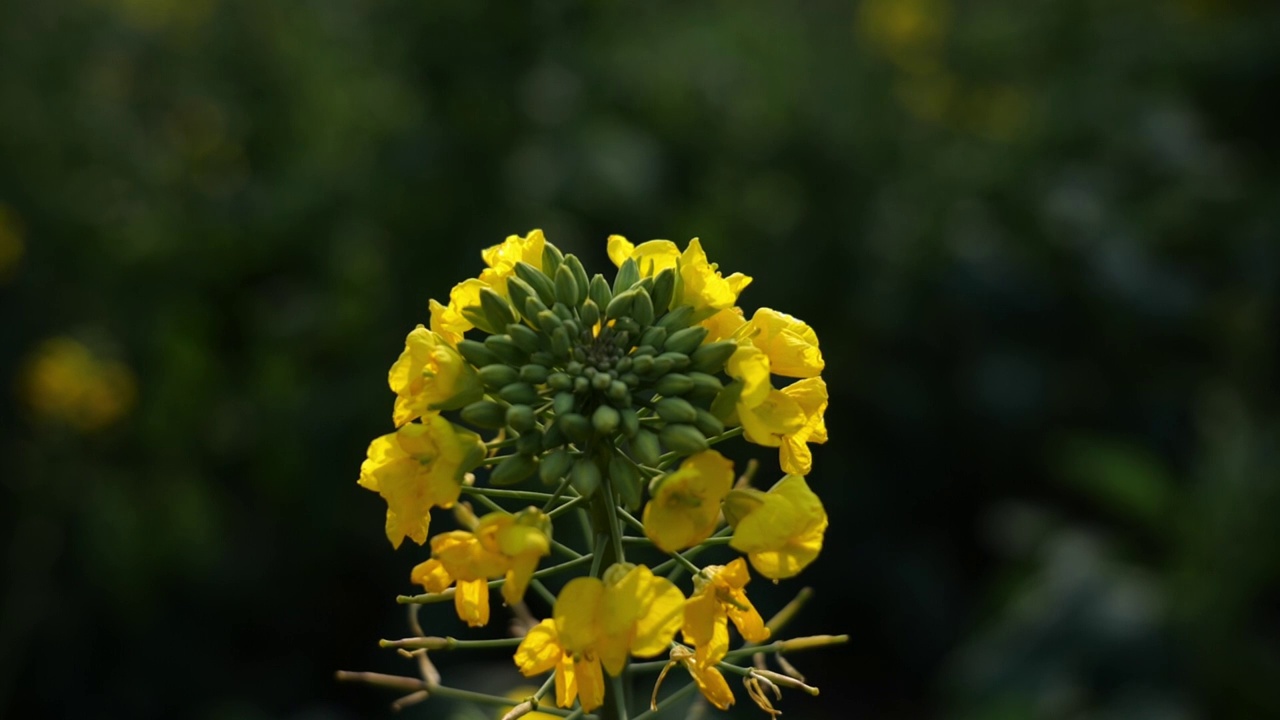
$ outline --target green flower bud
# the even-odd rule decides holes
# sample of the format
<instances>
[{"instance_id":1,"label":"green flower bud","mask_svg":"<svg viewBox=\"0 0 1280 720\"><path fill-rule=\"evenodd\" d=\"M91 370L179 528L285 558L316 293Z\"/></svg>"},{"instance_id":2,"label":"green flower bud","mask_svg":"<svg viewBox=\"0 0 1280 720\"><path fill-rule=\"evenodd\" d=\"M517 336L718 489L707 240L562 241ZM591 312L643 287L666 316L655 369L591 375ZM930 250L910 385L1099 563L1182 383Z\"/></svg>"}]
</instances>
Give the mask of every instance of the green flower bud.
<instances>
[{"instance_id":1,"label":"green flower bud","mask_svg":"<svg viewBox=\"0 0 1280 720\"><path fill-rule=\"evenodd\" d=\"M621 420L620 415L618 410L609 405L602 404L596 409L592 415L592 426L599 435L606 436L610 435L618 429Z\"/></svg>"},{"instance_id":2,"label":"green flower bud","mask_svg":"<svg viewBox=\"0 0 1280 720\"><path fill-rule=\"evenodd\" d=\"M629 403L629 397L630 395L628 386L620 380L612 380L606 392L606 397L617 406L624 406Z\"/></svg>"},{"instance_id":3,"label":"green flower bud","mask_svg":"<svg viewBox=\"0 0 1280 720\"><path fill-rule=\"evenodd\" d=\"M525 310L524 314L528 317L538 318L544 312L549 312L550 308L536 297L531 297L525 301Z\"/></svg>"},{"instance_id":4,"label":"green flower bud","mask_svg":"<svg viewBox=\"0 0 1280 720\"><path fill-rule=\"evenodd\" d=\"M550 451L561 447L567 443L568 439L564 434L558 424L552 423L544 430L542 441L542 448L546 451Z\"/></svg>"},{"instance_id":5,"label":"green flower bud","mask_svg":"<svg viewBox=\"0 0 1280 720\"><path fill-rule=\"evenodd\" d=\"M504 362L513 365L522 365L528 360L528 354L514 343L509 336L502 334L493 334L484 340L484 346Z\"/></svg>"},{"instance_id":6,"label":"green flower bud","mask_svg":"<svg viewBox=\"0 0 1280 720\"><path fill-rule=\"evenodd\" d=\"M528 383L522 382L514 382L503 387L499 390L498 394L501 399L513 404L526 404L531 405L538 402L539 396L536 389Z\"/></svg>"},{"instance_id":7,"label":"green flower bud","mask_svg":"<svg viewBox=\"0 0 1280 720\"><path fill-rule=\"evenodd\" d=\"M706 436L711 437L717 436L724 432L725 428L724 423L709 411L702 408L696 408L696 417L694 421L695 427Z\"/></svg>"},{"instance_id":8,"label":"green flower bud","mask_svg":"<svg viewBox=\"0 0 1280 720\"><path fill-rule=\"evenodd\" d=\"M488 288L482 288L480 294L481 308L492 326L496 328L503 328L507 325L516 321L515 313L505 298Z\"/></svg>"},{"instance_id":9,"label":"green flower bud","mask_svg":"<svg viewBox=\"0 0 1280 720\"><path fill-rule=\"evenodd\" d=\"M599 308L595 302L589 298L584 302L580 311L581 322L588 327L593 327L600 319L600 312Z\"/></svg>"},{"instance_id":10,"label":"green flower bud","mask_svg":"<svg viewBox=\"0 0 1280 720\"><path fill-rule=\"evenodd\" d=\"M605 314L606 319L615 320L628 314L631 310L635 295L632 291L627 291L619 294L615 294L612 299L606 307Z\"/></svg>"},{"instance_id":11,"label":"green flower bud","mask_svg":"<svg viewBox=\"0 0 1280 720\"><path fill-rule=\"evenodd\" d=\"M557 416L562 416L572 412L576 405L577 399L571 392L560 392L553 398L553 410Z\"/></svg>"},{"instance_id":12,"label":"green flower bud","mask_svg":"<svg viewBox=\"0 0 1280 720\"><path fill-rule=\"evenodd\" d=\"M738 348L737 342L730 340L724 340L703 345L694 350L690 355L692 369L699 372L714 374L722 371L726 362Z\"/></svg>"},{"instance_id":13,"label":"green flower bud","mask_svg":"<svg viewBox=\"0 0 1280 720\"><path fill-rule=\"evenodd\" d=\"M629 438L634 438L639 430L640 426L639 417L635 408L627 407L619 410L622 432Z\"/></svg>"},{"instance_id":14,"label":"green flower bud","mask_svg":"<svg viewBox=\"0 0 1280 720\"><path fill-rule=\"evenodd\" d=\"M640 279L640 274L638 265L633 259L629 258L619 266L613 285L613 293L615 297L620 294L632 288Z\"/></svg>"},{"instance_id":15,"label":"green flower bud","mask_svg":"<svg viewBox=\"0 0 1280 720\"><path fill-rule=\"evenodd\" d=\"M669 373L658 379L654 386L657 393L667 397L683 395L694 389L694 381L687 375L676 373Z\"/></svg>"},{"instance_id":16,"label":"green flower bud","mask_svg":"<svg viewBox=\"0 0 1280 720\"><path fill-rule=\"evenodd\" d=\"M574 273L565 263L556 271L554 282L556 301L570 307L576 306L578 289Z\"/></svg>"},{"instance_id":17,"label":"green flower bud","mask_svg":"<svg viewBox=\"0 0 1280 720\"><path fill-rule=\"evenodd\" d=\"M586 393L590 388L590 380L584 376L579 376L575 378L574 383L573 392L580 395Z\"/></svg>"},{"instance_id":18,"label":"green flower bud","mask_svg":"<svg viewBox=\"0 0 1280 720\"><path fill-rule=\"evenodd\" d=\"M535 292L540 301L546 305L551 305L555 300L554 286L549 275L544 273L533 266L523 262L516 262L514 269L515 275L530 286ZM545 261L543 267L547 267Z\"/></svg>"},{"instance_id":19,"label":"green flower bud","mask_svg":"<svg viewBox=\"0 0 1280 720\"><path fill-rule=\"evenodd\" d=\"M572 347L568 331L562 326L554 329L551 333L551 351L554 356L562 360L568 359Z\"/></svg>"},{"instance_id":20,"label":"green flower bud","mask_svg":"<svg viewBox=\"0 0 1280 720\"><path fill-rule=\"evenodd\" d=\"M549 335L562 326L563 322L555 313L550 310L544 310L539 312L536 318L536 322L541 331Z\"/></svg>"},{"instance_id":21,"label":"green flower bud","mask_svg":"<svg viewBox=\"0 0 1280 720\"><path fill-rule=\"evenodd\" d=\"M520 315L531 322L537 313L528 313L528 300L537 297L536 291L527 283L519 278L512 276L507 279L507 289L513 307Z\"/></svg>"},{"instance_id":22,"label":"green flower bud","mask_svg":"<svg viewBox=\"0 0 1280 720\"><path fill-rule=\"evenodd\" d=\"M661 376L671 371L674 367L674 363L672 359L664 354L652 359L652 368L649 374L651 376ZM645 373L641 373L643 376Z\"/></svg>"},{"instance_id":23,"label":"green flower bud","mask_svg":"<svg viewBox=\"0 0 1280 720\"><path fill-rule=\"evenodd\" d=\"M520 368L519 373L520 379L525 382L535 385L539 385L545 383L549 377L550 371L547 367L536 364L526 364Z\"/></svg>"},{"instance_id":24,"label":"green flower bud","mask_svg":"<svg viewBox=\"0 0 1280 720\"><path fill-rule=\"evenodd\" d=\"M691 365L691 360L689 356L683 353L667 351L660 354L654 361L666 359L665 360L670 363L670 369L681 370L687 369Z\"/></svg>"},{"instance_id":25,"label":"green flower bud","mask_svg":"<svg viewBox=\"0 0 1280 720\"><path fill-rule=\"evenodd\" d=\"M588 296L596 305L598 309L602 309L606 308L612 299L613 295L608 283L601 274L596 274L592 278L588 288Z\"/></svg>"},{"instance_id":26,"label":"green flower bud","mask_svg":"<svg viewBox=\"0 0 1280 720\"><path fill-rule=\"evenodd\" d=\"M536 424L536 419L534 411L530 406L522 404L511 405L507 410L505 420L507 425L518 432L524 433L534 428Z\"/></svg>"},{"instance_id":27,"label":"green flower bud","mask_svg":"<svg viewBox=\"0 0 1280 720\"><path fill-rule=\"evenodd\" d=\"M623 316L616 320L613 327L614 331L618 333L626 333L632 337L638 337L642 329L633 317ZM637 298L639 295L639 291L637 291Z\"/></svg>"},{"instance_id":28,"label":"green flower bud","mask_svg":"<svg viewBox=\"0 0 1280 720\"><path fill-rule=\"evenodd\" d=\"M463 421L473 426L488 429L499 429L505 426L507 413L506 407L498 403L486 400L481 400L465 406L460 413Z\"/></svg>"},{"instance_id":29,"label":"green flower bud","mask_svg":"<svg viewBox=\"0 0 1280 720\"><path fill-rule=\"evenodd\" d=\"M684 424L669 424L663 426L659 432L659 438L664 446L680 455L688 455L707 450L710 446L705 436L692 425Z\"/></svg>"},{"instance_id":30,"label":"green flower bud","mask_svg":"<svg viewBox=\"0 0 1280 720\"><path fill-rule=\"evenodd\" d=\"M655 315L653 302L649 294L642 290L635 290L632 303L631 316L640 327L646 327L653 323Z\"/></svg>"},{"instance_id":31,"label":"green flower bud","mask_svg":"<svg viewBox=\"0 0 1280 720\"><path fill-rule=\"evenodd\" d=\"M687 374L693 385L691 392L695 397L710 399L712 398L723 389L723 384L720 379L713 375L701 372L694 371Z\"/></svg>"},{"instance_id":32,"label":"green flower bud","mask_svg":"<svg viewBox=\"0 0 1280 720\"><path fill-rule=\"evenodd\" d=\"M559 249L548 241L544 246L542 261L542 267L545 269L549 276L554 274L563 261L563 255Z\"/></svg>"},{"instance_id":33,"label":"green flower bud","mask_svg":"<svg viewBox=\"0 0 1280 720\"><path fill-rule=\"evenodd\" d=\"M593 437L593 427L591 421L579 413L568 413L558 418L557 424L567 437L581 448Z\"/></svg>"},{"instance_id":34,"label":"green flower bud","mask_svg":"<svg viewBox=\"0 0 1280 720\"><path fill-rule=\"evenodd\" d=\"M466 320L476 327L487 333L495 333L500 331L501 325L494 325L491 321L489 317L484 311L482 306L470 306L462 308L461 313Z\"/></svg>"},{"instance_id":35,"label":"green flower bud","mask_svg":"<svg viewBox=\"0 0 1280 720\"><path fill-rule=\"evenodd\" d=\"M542 449L542 438L543 434L540 430L532 429L528 431L520 434L517 439L515 447L519 453L532 456L540 454Z\"/></svg>"},{"instance_id":36,"label":"green flower bud","mask_svg":"<svg viewBox=\"0 0 1280 720\"><path fill-rule=\"evenodd\" d=\"M585 301L588 295L589 283L589 278L579 258L571 254L564 257L564 265L568 266L572 272L575 280L575 287L577 291L574 302L568 304L572 307L578 307Z\"/></svg>"},{"instance_id":37,"label":"green flower bud","mask_svg":"<svg viewBox=\"0 0 1280 720\"><path fill-rule=\"evenodd\" d=\"M533 456L522 454L517 454L509 457L498 464L491 473L489 479L490 484L496 486L507 486L516 484L532 475L537 468L537 461Z\"/></svg>"},{"instance_id":38,"label":"green flower bud","mask_svg":"<svg viewBox=\"0 0 1280 720\"><path fill-rule=\"evenodd\" d=\"M478 376L483 384L488 388L496 390L519 380L519 374L517 370L507 365L497 364L486 366L477 371Z\"/></svg>"},{"instance_id":39,"label":"green flower bud","mask_svg":"<svg viewBox=\"0 0 1280 720\"><path fill-rule=\"evenodd\" d=\"M653 371L654 365L654 358L648 355L641 355L634 358L632 367L635 373L642 376L650 375Z\"/></svg>"},{"instance_id":40,"label":"green flower bud","mask_svg":"<svg viewBox=\"0 0 1280 720\"><path fill-rule=\"evenodd\" d=\"M663 346L666 340L667 332L665 328L654 325L644 330L638 340L638 345L647 345L655 348Z\"/></svg>"},{"instance_id":41,"label":"green flower bud","mask_svg":"<svg viewBox=\"0 0 1280 720\"><path fill-rule=\"evenodd\" d=\"M654 407L656 413L665 423L693 423L697 416L696 408L685 399L674 397L667 397L657 402Z\"/></svg>"},{"instance_id":42,"label":"green flower bud","mask_svg":"<svg viewBox=\"0 0 1280 720\"><path fill-rule=\"evenodd\" d=\"M708 334L708 329L702 326L693 326L675 332L669 335L664 346L665 351L687 354L691 353L699 347Z\"/></svg>"},{"instance_id":43,"label":"green flower bud","mask_svg":"<svg viewBox=\"0 0 1280 720\"><path fill-rule=\"evenodd\" d=\"M641 356L656 356L657 350L655 346L641 344L634 349L631 354L632 358L637 358Z\"/></svg>"},{"instance_id":44,"label":"green flower bud","mask_svg":"<svg viewBox=\"0 0 1280 720\"><path fill-rule=\"evenodd\" d=\"M648 429L640 429L630 441L631 451L636 460L647 466L654 467L660 462L661 448L658 435Z\"/></svg>"},{"instance_id":45,"label":"green flower bud","mask_svg":"<svg viewBox=\"0 0 1280 720\"><path fill-rule=\"evenodd\" d=\"M632 361L631 357L621 357L614 366L616 370L621 373L625 373L631 369Z\"/></svg>"},{"instance_id":46,"label":"green flower bud","mask_svg":"<svg viewBox=\"0 0 1280 720\"><path fill-rule=\"evenodd\" d=\"M639 508L641 501L641 478L638 469L625 457L616 452L611 455L608 466L609 481L615 493L616 498L622 505L631 510L635 510Z\"/></svg>"},{"instance_id":47,"label":"green flower bud","mask_svg":"<svg viewBox=\"0 0 1280 720\"><path fill-rule=\"evenodd\" d=\"M562 302L556 302L552 307L552 311L564 322L574 320L574 315L570 307Z\"/></svg>"},{"instance_id":48,"label":"green flower bud","mask_svg":"<svg viewBox=\"0 0 1280 720\"><path fill-rule=\"evenodd\" d=\"M657 325L666 329L669 333L673 333L681 329L688 327L693 321L694 309L687 305L682 305L673 309L656 322Z\"/></svg>"},{"instance_id":49,"label":"green flower bud","mask_svg":"<svg viewBox=\"0 0 1280 720\"><path fill-rule=\"evenodd\" d=\"M470 364L477 368L482 368L502 361L482 343L474 340L462 339L457 344L456 349Z\"/></svg>"},{"instance_id":50,"label":"green flower bud","mask_svg":"<svg viewBox=\"0 0 1280 720\"><path fill-rule=\"evenodd\" d=\"M569 471L573 464L573 458L568 450L562 448L549 453L542 461L539 468L539 475L542 482L549 485L558 483Z\"/></svg>"},{"instance_id":51,"label":"green flower bud","mask_svg":"<svg viewBox=\"0 0 1280 720\"><path fill-rule=\"evenodd\" d=\"M573 383L573 378L564 372L554 372L547 376L546 382L551 389L563 392L571 390Z\"/></svg>"},{"instance_id":52,"label":"green flower bud","mask_svg":"<svg viewBox=\"0 0 1280 720\"><path fill-rule=\"evenodd\" d=\"M657 315L662 315L667 312L674 297L676 274L674 268L667 268L655 276L652 295L653 306Z\"/></svg>"},{"instance_id":53,"label":"green flower bud","mask_svg":"<svg viewBox=\"0 0 1280 720\"><path fill-rule=\"evenodd\" d=\"M539 351L531 353L529 358L530 362L548 369L553 367L557 364L555 358L549 352Z\"/></svg>"},{"instance_id":54,"label":"green flower bud","mask_svg":"<svg viewBox=\"0 0 1280 720\"><path fill-rule=\"evenodd\" d=\"M575 490L584 497L589 497L595 492L601 481L601 472L595 462L587 458L580 458L574 464L570 473L570 481Z\"/></svg>"},{"instance_id":55,"label":"green flower bud","mask_svg":"<svg viewBox=\"0 0 1280 720\"><path fill-rule=\"evenodd\" d=\"M511 338L512 342L523 351L530 354L539 350L541 337L536 331L520 323L510 323L504 328L508 337Z\"/></svg>"},{"instance_id":56,"label":"green flower bud","mask_svg":"<svg viewBox=\"0 0 1280 720\"><path fill-rule=\"evenodd\" d=\"M612 377L606 373L599 373L599 372L591 378L591 384L593 389L602 392L608 389L612 381Z\"/></svg>"}]
</instances>

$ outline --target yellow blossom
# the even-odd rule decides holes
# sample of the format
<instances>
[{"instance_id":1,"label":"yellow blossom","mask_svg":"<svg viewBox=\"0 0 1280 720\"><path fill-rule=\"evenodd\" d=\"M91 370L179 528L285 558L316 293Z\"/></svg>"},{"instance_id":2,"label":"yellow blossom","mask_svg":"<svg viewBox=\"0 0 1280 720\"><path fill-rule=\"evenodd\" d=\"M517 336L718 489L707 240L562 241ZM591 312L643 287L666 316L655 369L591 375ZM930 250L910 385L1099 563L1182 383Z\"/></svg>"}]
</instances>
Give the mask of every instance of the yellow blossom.
<instances>
[{"instance_id":1,"label":"yellow blossom","mask_svg":"<svg viewBox=\"0 0 1280 720\"><path fill-rule=\"evenodd\" d=\"M725 504L726 516L735 527L730 546L748 555L752 565L761 575L775 580L795 576L815 559L821 550L828 519L820 499L809 488L803 476L786 475L766 493L755 490L734 490L727 496Z\"/></svg>"},{"instance_id":2,"label":"yellow blossom","mask_svg":"<svg viewBox=\"0 0 1280 720\"><path fill-rule=\"evenodd\" d=\"M735 698L726 680L714 663L705 665L698 662L694 653L684 646L677 644L670 653L670 661L663 669L655 684L651 705L656 707L658 690L664 678L671 668L677 664L683 665L690 674L696 686L707 700L720 710L727 710L735 703Z\"/></svg>"},{"instance_id":3,"label":"yellow blossom","mask_svg":"<svg viewBox=\"0 0 1280 720\"><path fill-rule=\"evenodd\" d=\"M708 334L703 344L725 340L732 339L747 325L743 311L740 307L734 306L719 310L710 317L702 321L701 325L708 329Z\"/></svg>"},{"instance_id":4,"label":"yellow blossom","mask_svg":"<svg viewBox=\"0 0 1280 720\"><path fill-rule=\"evenodd\" d=\"M643 520L646 535L661 549L669 553L692 547L709 537L714 530L720 511L720 502L732 487L734 478L732 462L713 449L688 457L676 471L663 477L644 509Z\"/></svg>"},{"instance_id":5,"label":"yellow blossom","mask_svg":"<svg viewBox=\"0 0 1280 720\"><path fill-rule=\"evenodd\" d=\"M732 621L746 641L759 643L768 640L770 633L761 617L747 597L743 588L751 579L743 558L738 558L725 566L707 566L695 579L695 592L685 603L682 633L685 640L696 648L696 664L701 668L711 667L722 660L728 649L728 621Z\"/></svg>"},{"instance_id":6,"label":"yellow blossom","mask_svg":"<svg viewBox=\"0 0 1280 720\"><path fill-rule=\"evenodd\" d=\"M545 239L543 232L535 228L524 237L513 235L507 237L504 242L484 249L481 254L487 268L481 272L479 280L503 296L507 296L507 285L506 280L514 274L517 262L524 262L541 271Z\"/></svg>"},{"instance_id":7,"label":"yellow blossom","mask_svg":"<svg viewBox=\"0 0 1280 720\"><path fill-rule=\"evenodd\" d=\"M419 325L406 337L405 349L388 373L389 386L397 395L392 419L398 427L428 411L457 409L483 398L483 388L475 371L458 352L440 336Z\"/></svg>"},{"instance_id":8,"label":"yellow blossom","mask_svg":"<svg viewBox=\"0 0 1280 720\"><path fill-rule=\"evenodd\" d=\"M553 608L553 618L544 621L530 631L515 653L515 663L526 677L555 668L556 674L557 705L570 708L576 695L587 712L600 706L603 696L603 670L615 676L623 671L628 656L653 657L666 650L680 625L683 595L670 581L653 575L647 567L616 564L606 571L604 580L592 577L577 577L563 587Z\"/></svg>"},{"instance_id":9,"label":"yellow blossom","mask_svg":"<svg viewBox=\"0 0 1280 720\"><path fill-rule=\"evenodd\" d=\"M386 536L397 549L406 536L420 544L426 543L431 507L451 507L458 499L463 474L476 466L483 457L484 447L479 435L456 426L435 413L422 416L422 422L406 424L393 433L376 438L368 447L367 458L361 466L360 485L381 495L387 504Z\"/></svg>"},{"instance_id":10,"label":"yellow blossom","mask_svg":"<svg viewBox=\"0 0 1280 720\"><path fill-rule=\"evenodd\" d=\"M750 322L752 343L768 356L771 373L787 377L806 378L819 376L824 367L824 361L818 346L818 337L809 325L789 315L767 308L758 308Z\"/></svg>"},{"instance_id":11,"label":"yellow blossom","mask_svg":"<svg viewBox=\"0 0 1280 720\"><path fill-rule=\"evenodd\" d=\"M738 417L748 441L767 447L780 447L780 461L784 472L806 476L812 469L812 457L807 443L826 443L827 437L824 416L828 401L826 385L822 378L808 378L791 384L780 390L770 388L764 401L751 407L740 401L737 408Z\"/></svg>"},{"instance_id":12,"label":"yellow blossom","mask_svg":"<svg viewBox=\"0 0 1280 720\"><path fill-rule=\"evenodd\" d=\"M473 627L487 624L489 617L488 580L505 577L502 593L505 603L512 604L520 601L541 557L550 553L550 541L546 534L547 522L543 513L531 508L515 515L504 512L491 513L479 519L474 532L454 531L438 535L431 540L432 558L416 566L411 573L411 581L422 585L428 592L440 593L456 582L455 604L459 617Z\"/></svg>"},{"instance_id":13,"label":"yellow blossom","mask_svg":"<svg viewBox=\"0 0 1280 720\"><path fill-rule=\"evenodd\" d=\"M444 305L434 300L430 300L430 329L451 346L455 346L467 331L471 330L474 326L462 313L464 308L480 306L480 291L486 287L485 283L478 279L472 278L456 284L450 293L449 303Z\"/></svg>"},{"instance_id":14,"label":"yellow blossom","mask_svg":"<svg viewBox=\"0 0 1280 720\"><path fill-rule=\"evenodd\" d=\"M634 259L642 277L649 277L669 268L676 268L681 255L676 244L668 240L654 240L642 243L638 246L633 245L624 236L612 235L607 240L607 253L616 266L620 266L628 259Z\"/></svg>"},{"instance_id":15,"label":"yellow blossom","mask_svg":"<svg viewBox=\"0 0 1280 720\"><path fill-rule=\"evenodd\" d=\"M98 357L84 344L67 337L47 339L32 353L19 379L20 391L36 414L45 419L63 422L83 432L96 431L115 423L132 408L136 395L136 383L133 373L123 364Z\"/></svg>"},{"instance_id":16,"label":"yellow blossom","mask_svg":"<svg viewBox=\"0 0 1280 720\"><path fill-rule=\"evenodd\" d=\"M732 307L736 302L739 294L752 282L752 278L737 272L725 278L719 273L717 264L709 263L706 255L698 239L693 238L681 256L679 266L681 285L680 303L693 306L696 310L709 309L714 311Z\"/></svg>"}]
</instances>

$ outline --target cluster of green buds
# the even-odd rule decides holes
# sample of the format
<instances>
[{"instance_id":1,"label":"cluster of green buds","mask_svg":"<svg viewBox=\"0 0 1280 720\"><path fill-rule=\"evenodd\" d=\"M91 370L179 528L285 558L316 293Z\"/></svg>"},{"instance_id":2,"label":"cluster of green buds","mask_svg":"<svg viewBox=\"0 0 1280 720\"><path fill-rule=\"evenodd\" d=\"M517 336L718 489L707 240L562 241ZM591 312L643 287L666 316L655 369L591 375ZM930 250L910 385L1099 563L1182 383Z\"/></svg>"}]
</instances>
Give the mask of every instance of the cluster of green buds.
<instances>
[{"instance_id":1,"label":"cluster of green buds","mask_svg":"<svg viewBox=\"0 0 1280 720\"><path fill-rule=\"evenodd\" d=\"M436 695L514 705L507 719L535 712L628 719L630 685L639 672L685 667L696 682L659 702L656 683L647 717L698 688L706 700L723 709L735 702L723 672L740 674L752 700L771 714L781 686L815 692L779 657L784 672L769 671L761 658L750 669L733 664L733 658L842 643L844 636L821 636L766 643L794 613L796 602L766 624L744 594L751 568L773 581L797 575L820 554L827 514L805 479L813 464L808 444L825 442L826 389L817 337L808 324L763 307L748 320L736 300L751 279L737 273L724 278L695 238L683 252L666 240L633 245L621 236L609 237L608 252L618 269L612 278L588 274L578 257L563 253L535 231L482 251L486 270L454 287L448 304L431 301L431 326L415 328L389 374L397 431L372 441L358 482L387 501L386 535L397 548L405 537L427 545L432 508L452 508L461 528L430 537L431 557L412 568L411 580L427 592L399 598L413 609L414 637L384 642L418 658L421 679L350 673L340 676L412 691L401 703ZM426 651L514 646L516 667L527 676L552 675L518 704L499 696L445 687ZM459 618L475 628L489 623L489 587L497 587L518 620L516 638L472 641L427 636L417 623L418 606L452 599ZM751 487L754 463L740 476L714 446L737 437L778 449L784 477L766 491ZM552 539L560 522L581 523L587 543L578 549ZM696 565L695 556L728 547L743 555L723 564ZM524 602L530 587L548 604L549 616L539 621ZM730 651L727 627L732 621L745 644ZM578 570L556 593L546 583ZM478 518L463 495L490 511ZM646 556L668 556L652 566L635 562ZM566 558L558 564L540 567L553 552ZM684 572L692 577L688 592L676 585ZM539 701L555 687L555 708ZM631 662L666 654L667 662ZM797 378L776 388L773 377Z\"/></svg>"}]
</instances>

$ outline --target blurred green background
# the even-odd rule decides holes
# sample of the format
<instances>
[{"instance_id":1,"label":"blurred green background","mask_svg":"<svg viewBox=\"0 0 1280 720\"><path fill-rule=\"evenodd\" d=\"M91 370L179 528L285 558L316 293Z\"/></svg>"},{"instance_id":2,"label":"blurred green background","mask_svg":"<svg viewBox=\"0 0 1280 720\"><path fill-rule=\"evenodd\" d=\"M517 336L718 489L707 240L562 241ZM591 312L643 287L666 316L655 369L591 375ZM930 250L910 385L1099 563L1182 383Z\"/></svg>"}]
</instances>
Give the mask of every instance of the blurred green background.
<instances>
[{"instance_id":1,"label":"blurred green background","mask_svg":"<svg viewBox=\"0 0 1280 720\"><path fill-rule=\"evenodd\" d=\"M1280 5L1264 0L898 0L677 3L312 0L0 0L0 658L0 715L16 717L386 718L388 694L333 682L336 668L413 672L375 640L404 635L403 611L393 603L423 551L386 545L381 499L354 484L368 440L391 429L386 371L431 299L480 269L479 249L535 227L603 271L606 234L703 240L713 261L756 277L742 304L785 309L816 327L828 362L830 444L817 449L812 483L832 515L824 556L797 582L751 590L767 615L805 583L819 591L793 632L849 632L850 646L791 658L824 692L814 700L790 692L780 708L798 718L1280 718L1280 136L1266 102L1280 85ZM452 684L500 690L517 676L502 654L446 657L439 663ZM449 629L449 609L435 605L423 618ZM739 686L737 716L761 717ZM437 718L446 706L427 703L405 714Z\"/></svg>"}]
</instances>

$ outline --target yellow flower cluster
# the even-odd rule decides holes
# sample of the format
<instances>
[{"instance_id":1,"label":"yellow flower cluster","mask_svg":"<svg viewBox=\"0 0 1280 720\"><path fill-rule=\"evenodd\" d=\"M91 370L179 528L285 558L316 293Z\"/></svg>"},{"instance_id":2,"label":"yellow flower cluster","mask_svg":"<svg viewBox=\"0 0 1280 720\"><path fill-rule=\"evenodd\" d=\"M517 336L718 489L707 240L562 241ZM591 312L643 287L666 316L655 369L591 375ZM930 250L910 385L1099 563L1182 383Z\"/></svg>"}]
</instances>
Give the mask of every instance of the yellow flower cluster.
<instances>
[{"instance_id":1,"label":"yellow flower cluster","mask_svg":"<svg viewBox=\"0 0 1280 720\"><path fill-rule=\"evenodd\" d=\"M136 399L136 381L130 369L121 363L99 357L84 344L67 337L58 337L47 340L37 347L28 359L19 381L20 391L35 414L42 419L65 424L82 432L91 432L103 429L115 423L131 409Z\"/></svg>"},{"instance_id":2,"label":"yellow flower cluster","mask_svg":"<svg viewBox=\"0 0 1280 720\"><path fill-rule=\"evenodd\" d=\"M552 671L554 679L522 704L529 712L554 683L556 705L591 712L606 705L606 677L625 674L632 658L671 657L666 669L682 665L710 703L724 710L735 701L723 670L744 673L752 699L761 704L761 677L729 663L731 623L745 643L765 643L772 633L745 593L752 571L775 581L797 575L819 556L828 522L824 506L805 480L814 465L809 445L826 442L824 362L815 330L798 318L763 307L747 318L737 299L753 280L740 273L724 275L695 238L683 250L666 239L634 244L618 234L608 238L607 253L618 269L614 280L588 275L577 257L563 254L537 230L483 250L481 273L454 286L446 304L431 299L429 327L416 326L389 372L395 431L372 441L358 483L386 500L386 535L397 548L406 537L426 545L432 508L455 508L464 493L493 511L477 519L465 503L455 513L463 527L430 537L430 558L415 565L409 577L427 592L403 601L428 603L452 597L458 617L473 628L489 624L489 587L498 585L507 606L521 604L530 586L551 603L549 618L529 622L514 654L515 665L527 678ZM710 446L740 436L757 445L778 448L782 478L767 491L751 488L752 469L739 479L732 460ZM593 544L579 551L552 540L553 525L575 507ZM719 564L693 565L694 554L724 544L741 554ZM555 595L539 579L590 564L590 572L568 580ZM419 637L397 647L459 647L469 641ZM662 573L667 566L694 576L687 593ZM636 552L669 557L653 567L626 559ZM510 512L497 502L501 498L541 504ZM539 571L538 566L555 551L570 559ZM546 490L508 489L537 477ZM490 467L484 487L471 472ZM626 710L615 704L604 709L608 718Z\"/></svg>"}]
</instances>

